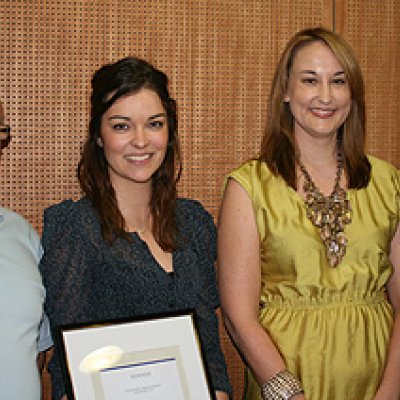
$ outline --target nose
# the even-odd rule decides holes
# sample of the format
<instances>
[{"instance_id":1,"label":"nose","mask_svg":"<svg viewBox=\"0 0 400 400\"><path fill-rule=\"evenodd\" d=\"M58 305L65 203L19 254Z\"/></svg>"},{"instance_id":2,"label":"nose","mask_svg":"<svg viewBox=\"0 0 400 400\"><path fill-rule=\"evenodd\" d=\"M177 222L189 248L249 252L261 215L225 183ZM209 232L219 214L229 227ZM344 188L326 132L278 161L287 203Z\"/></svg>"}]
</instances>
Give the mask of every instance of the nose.
<instances>
[{"instance_id":1,"label":"nose","mask_svg":"<svg viewBox=\"0 0 400 400\"><path fill-rule=\"evenodd\" d=\"M147 135L145 130L144 127L138 127L140 126L136 127L135 132L134 132L131 140L131 144L135 147L140 148L145 148L148 142Z\"/></svg>"},{"instance_id":2,"label":"nose","mask_svg":"<svg viewBox=\"0 0 400 400\"><path fill-rule=\"evenodd\" d=\"M329 83L330 82L322 82L320 86L319 99L321 103L325 104L329 104L332 100L332 96L331 87Z\"/></svg>"}]
</instances>

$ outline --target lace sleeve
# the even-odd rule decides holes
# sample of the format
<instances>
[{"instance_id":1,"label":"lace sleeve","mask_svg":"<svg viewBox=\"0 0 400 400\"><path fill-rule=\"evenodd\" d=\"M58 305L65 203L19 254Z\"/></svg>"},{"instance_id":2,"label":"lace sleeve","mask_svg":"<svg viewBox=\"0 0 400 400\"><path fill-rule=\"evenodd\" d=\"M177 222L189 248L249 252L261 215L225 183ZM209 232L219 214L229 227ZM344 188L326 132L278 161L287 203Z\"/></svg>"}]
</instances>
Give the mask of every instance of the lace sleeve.
<instances>
[{"instance_id":1,"label":"lace sleeve","mask_svg":"<svg viewBox=\"0 0 400 400\"><path fill-rule=\"evenodd\" d=\"M219 322L216 310L219 306L219 298L216 281L215 267L216 255L216 227L210 214L201 207L197 215L198 221L196 222L195 241L199 255L202 279L199 304L196 310L197 322L200 338L211 377L212 385L215 390L219 390L229 393L233 392L228 378L224 356L221 349L219 334Z\"/></svg>"}]
</instances>

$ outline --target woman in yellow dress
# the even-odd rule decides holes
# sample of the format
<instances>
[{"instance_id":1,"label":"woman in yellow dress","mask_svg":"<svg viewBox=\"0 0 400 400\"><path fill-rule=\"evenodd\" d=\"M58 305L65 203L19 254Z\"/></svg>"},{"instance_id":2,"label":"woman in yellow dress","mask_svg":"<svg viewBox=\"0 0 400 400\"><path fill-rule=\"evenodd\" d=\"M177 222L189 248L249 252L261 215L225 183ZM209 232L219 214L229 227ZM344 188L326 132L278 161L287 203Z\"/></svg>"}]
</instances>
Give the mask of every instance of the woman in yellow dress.
<instances>
[{"instance_id":1,"label":"woman in yellow dress","mask_svg":"<svg viewBox=\"0 0 400 400\"><path fill-rule=\"evenodd\" d=\"M400 399L400 231L398 227L400 212L400 176L394 166L364 153L365 120L364 87L360 68L352 50L340 36L322 27L299 32L289 41L276 70L269 101L269 118L259 156L235 169L228 175L219 220L219 279L222 307L227 328L248 366L244 399L370 400Z\"/></svg>"}]
</instances>

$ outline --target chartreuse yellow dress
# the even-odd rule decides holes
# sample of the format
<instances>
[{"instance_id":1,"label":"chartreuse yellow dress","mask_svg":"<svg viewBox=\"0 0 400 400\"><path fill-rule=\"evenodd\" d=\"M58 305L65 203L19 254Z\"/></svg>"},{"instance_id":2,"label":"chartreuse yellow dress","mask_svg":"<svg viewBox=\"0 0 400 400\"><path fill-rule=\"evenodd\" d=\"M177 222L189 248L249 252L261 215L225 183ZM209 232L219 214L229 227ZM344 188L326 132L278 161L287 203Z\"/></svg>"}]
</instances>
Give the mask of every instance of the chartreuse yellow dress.
<instances>
[{"instance_id":1,"label":"chartreuse yellow dress","mask_svg":"<svg viewBox=\"0 0 400 400\"><path fill-rule=\"evenodd\" d=\"M318 232L306 216L306 209L303 199L279 177L272 174L264 162L250 161L231 172L228 176L238 181L251 198L258 227L261 247L260 262L262 277L259 320L281 353L289 370L300 379L304 387L306 400L367 400L372 399L380 381L384 369L393 320L392 308L386 296L385 287L393 268L389 259L389 246L399 221L399 203L400 183L398 171L388 163L369 156L372 167L371 181L366 189L348 191L352 212L352 222L344 228L349 243L345 256L337 268L330 267ZM260 388L248 369L244 399L251 400L261 399Z\"/></svg>"}]
</instances>

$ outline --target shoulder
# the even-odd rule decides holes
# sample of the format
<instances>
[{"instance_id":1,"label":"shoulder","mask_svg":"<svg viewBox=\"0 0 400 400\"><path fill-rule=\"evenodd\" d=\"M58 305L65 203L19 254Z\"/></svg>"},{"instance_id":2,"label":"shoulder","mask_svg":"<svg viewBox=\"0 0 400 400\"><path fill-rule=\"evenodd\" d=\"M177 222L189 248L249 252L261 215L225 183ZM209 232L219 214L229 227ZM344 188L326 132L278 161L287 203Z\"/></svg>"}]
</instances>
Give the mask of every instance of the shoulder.
<instances>
[{"instance_id":1,"label":"shoulder","mask_svg":"<svg viewBox=\"0 0 400 400\"><path fill-rule=\"evenodd\" d=\"M20 215L8 209L4 208L0 208L0 233L6 233L9 237L14 235L19 238L27 240L36 246L40 245L39 244L39 237L36 231L26 219Z\"/></svg>"},{"instance_id":2,"label":"shoulder","mask_svg":"<svg viewBox=\"0 0 400 400\"><path fill-rule=\"evenodd\" d=\"M247 161L243 163L239 166L233 169L228 173L227 177L244 177L248 179L254 177L258 177L267 175L268 176L272 174L269 169L265 162L256 158Z\"/></svg>"},{"instance_id":3,"label":"shoulder","mask_svg":"<svg viewBox=\"0 0 400 400\"><path fill-rule=\"evenodd\" d=\"M224 183L224 190L230 178L233 179L239 183L245 190L251 198L261 193L263 193L266 187L272 188L274 183L278 183L278 187L282 185L286 186L286 184L282 178L273 174L265 162L258 159L253 159L246 162L229 172L225 178Z\"/></svg>"},{"instance_id":4,"label":"shoulder","mask_svg":"<svg viewBox=\"0 0 400 400\"><path fill-rule=\"evenodd\" d=\"M212 240L216 234L216 227L212 216L198 200L183 198L178 198L176 205L176 216L178 225L180 232L184 234L184 236L199 237L211 236Z\"/></svg>"},{"instance_id":5,"label":"shoulder","mask_svg":"<svg viewBox=\"0 0 400 400\"><path fill-rule=\"evenodd\" d=\"M397 171L396 167L392 164L382 159L378 158L374 156L368 155L367 157L369 161L374 172L395 173Z\"/></svg>"},{"instance_id":6,"label":"shoulder","mask_svg":"<svg viewBox=\"0 0 400 400\"><path fill-rule=\"evenodd\" d=\"M88 230L100 230L100 223L95 210L88 199L85 197L77 201L69 199L48 207L44 212L44 217L43 238L47 237L48 233L52 235L63 232L76 232Z\"/></svg>"},{"instance_id":7,"label":"shoulder","mask_svg":"<svg viewBox=\"0 0 400 400\"><path fill-rule=\"evenodd\" d=\"M23 231L27 232L28 231L34 230L33 228L27 220L19 214L16 213L8 209L0 207L0 221L1 227L7 226L8 229L14 229Z\"/></svg>"},{"instance_id":8,"label":"shoulder","mask_svg":"<svg viewBox=\"0 0 400 400\"><path fill-rule=\"evenodd\" d=\"M371 181L378 181L382 180L386 181L390 180L391 181L398 181L400 176L399 170L395 166L390 163L386 161L373 156L368 155L368 159L371 165Z\"/></svg>"},{"instance_id":9,"label":"shoulder","mask_svg":"<svg viewBox=\"0 0 400 400\"><path fill-rule=\"evenodd\" d=\"M75 217L76 215L83 214L87 212L92 209L90 201L85 197L77 201L71 199L63 200L62 202L52 205L45 209L45 214L50 215L54 217L62 217L66 218L71 217Z\"/></svg>"},{"instance_id":10,"label":"shoulder","mask_svg":"<svg viewBox=\"0 0 400 400\"><path fill-rule=\"evenodd\" d=\"M371 166L371 176L368 185L365 189L366 193L376 196L388 205L390 204L397 209L400 207L400 172L395 166L388 162L372 156L368 156Z\"/></svg>"},{"instance_id":11,"label":"shoulder","mask_svg":"<svg viewBox=\"0 0 400 400\"><path fill-rule=\"evenodd\" d=\"M214 228L214 223L212 215L206 209L198 200L183 198L178 198L176 205L176 217L179 225L181 229L189 230L193 230L200 229L207 226L210 230Z\"/></svg>"},{"instance_id":12,"label":"shoulder","mask_svg":"<svg viewBox=\"0 0 400 400\"><path fill-rule=\"evenodd\" d=\"M89 200L85 197L77 201L71 200L72 199L65 200L59 203L46 208L44 212L45 220L50 221L69 223L69 222L75 224L83 219L87 220L88 219L96 220L96 213Z\"/></svg>"},{"instance_id":13,"label":"shoulder","mask_svg":"<svg viewBox=\"0 0 400 400\"><path fill-rule=\"evenodd\" d=\"M178 198L176 205L176 210L178 217L187 219L192 220L196 220L199 218L209 218L211 215L205 208L200 201L194 199L182 198Z\"/></svg>"},{"instance_id":14,"label":"shoulder","mask_svg":"<svg viewBox=\"0 0 400 400\"><path fill-rule=\"evenodd\" d=\"M39 237L36 231L27 220L20 215L6 208L0 208L0 240L1 248L8 252L10 254L12 253L21 257L25 255L29 257L33 257L37 262L42 254L42 249Z\"/></svg>"}]
</instances>

